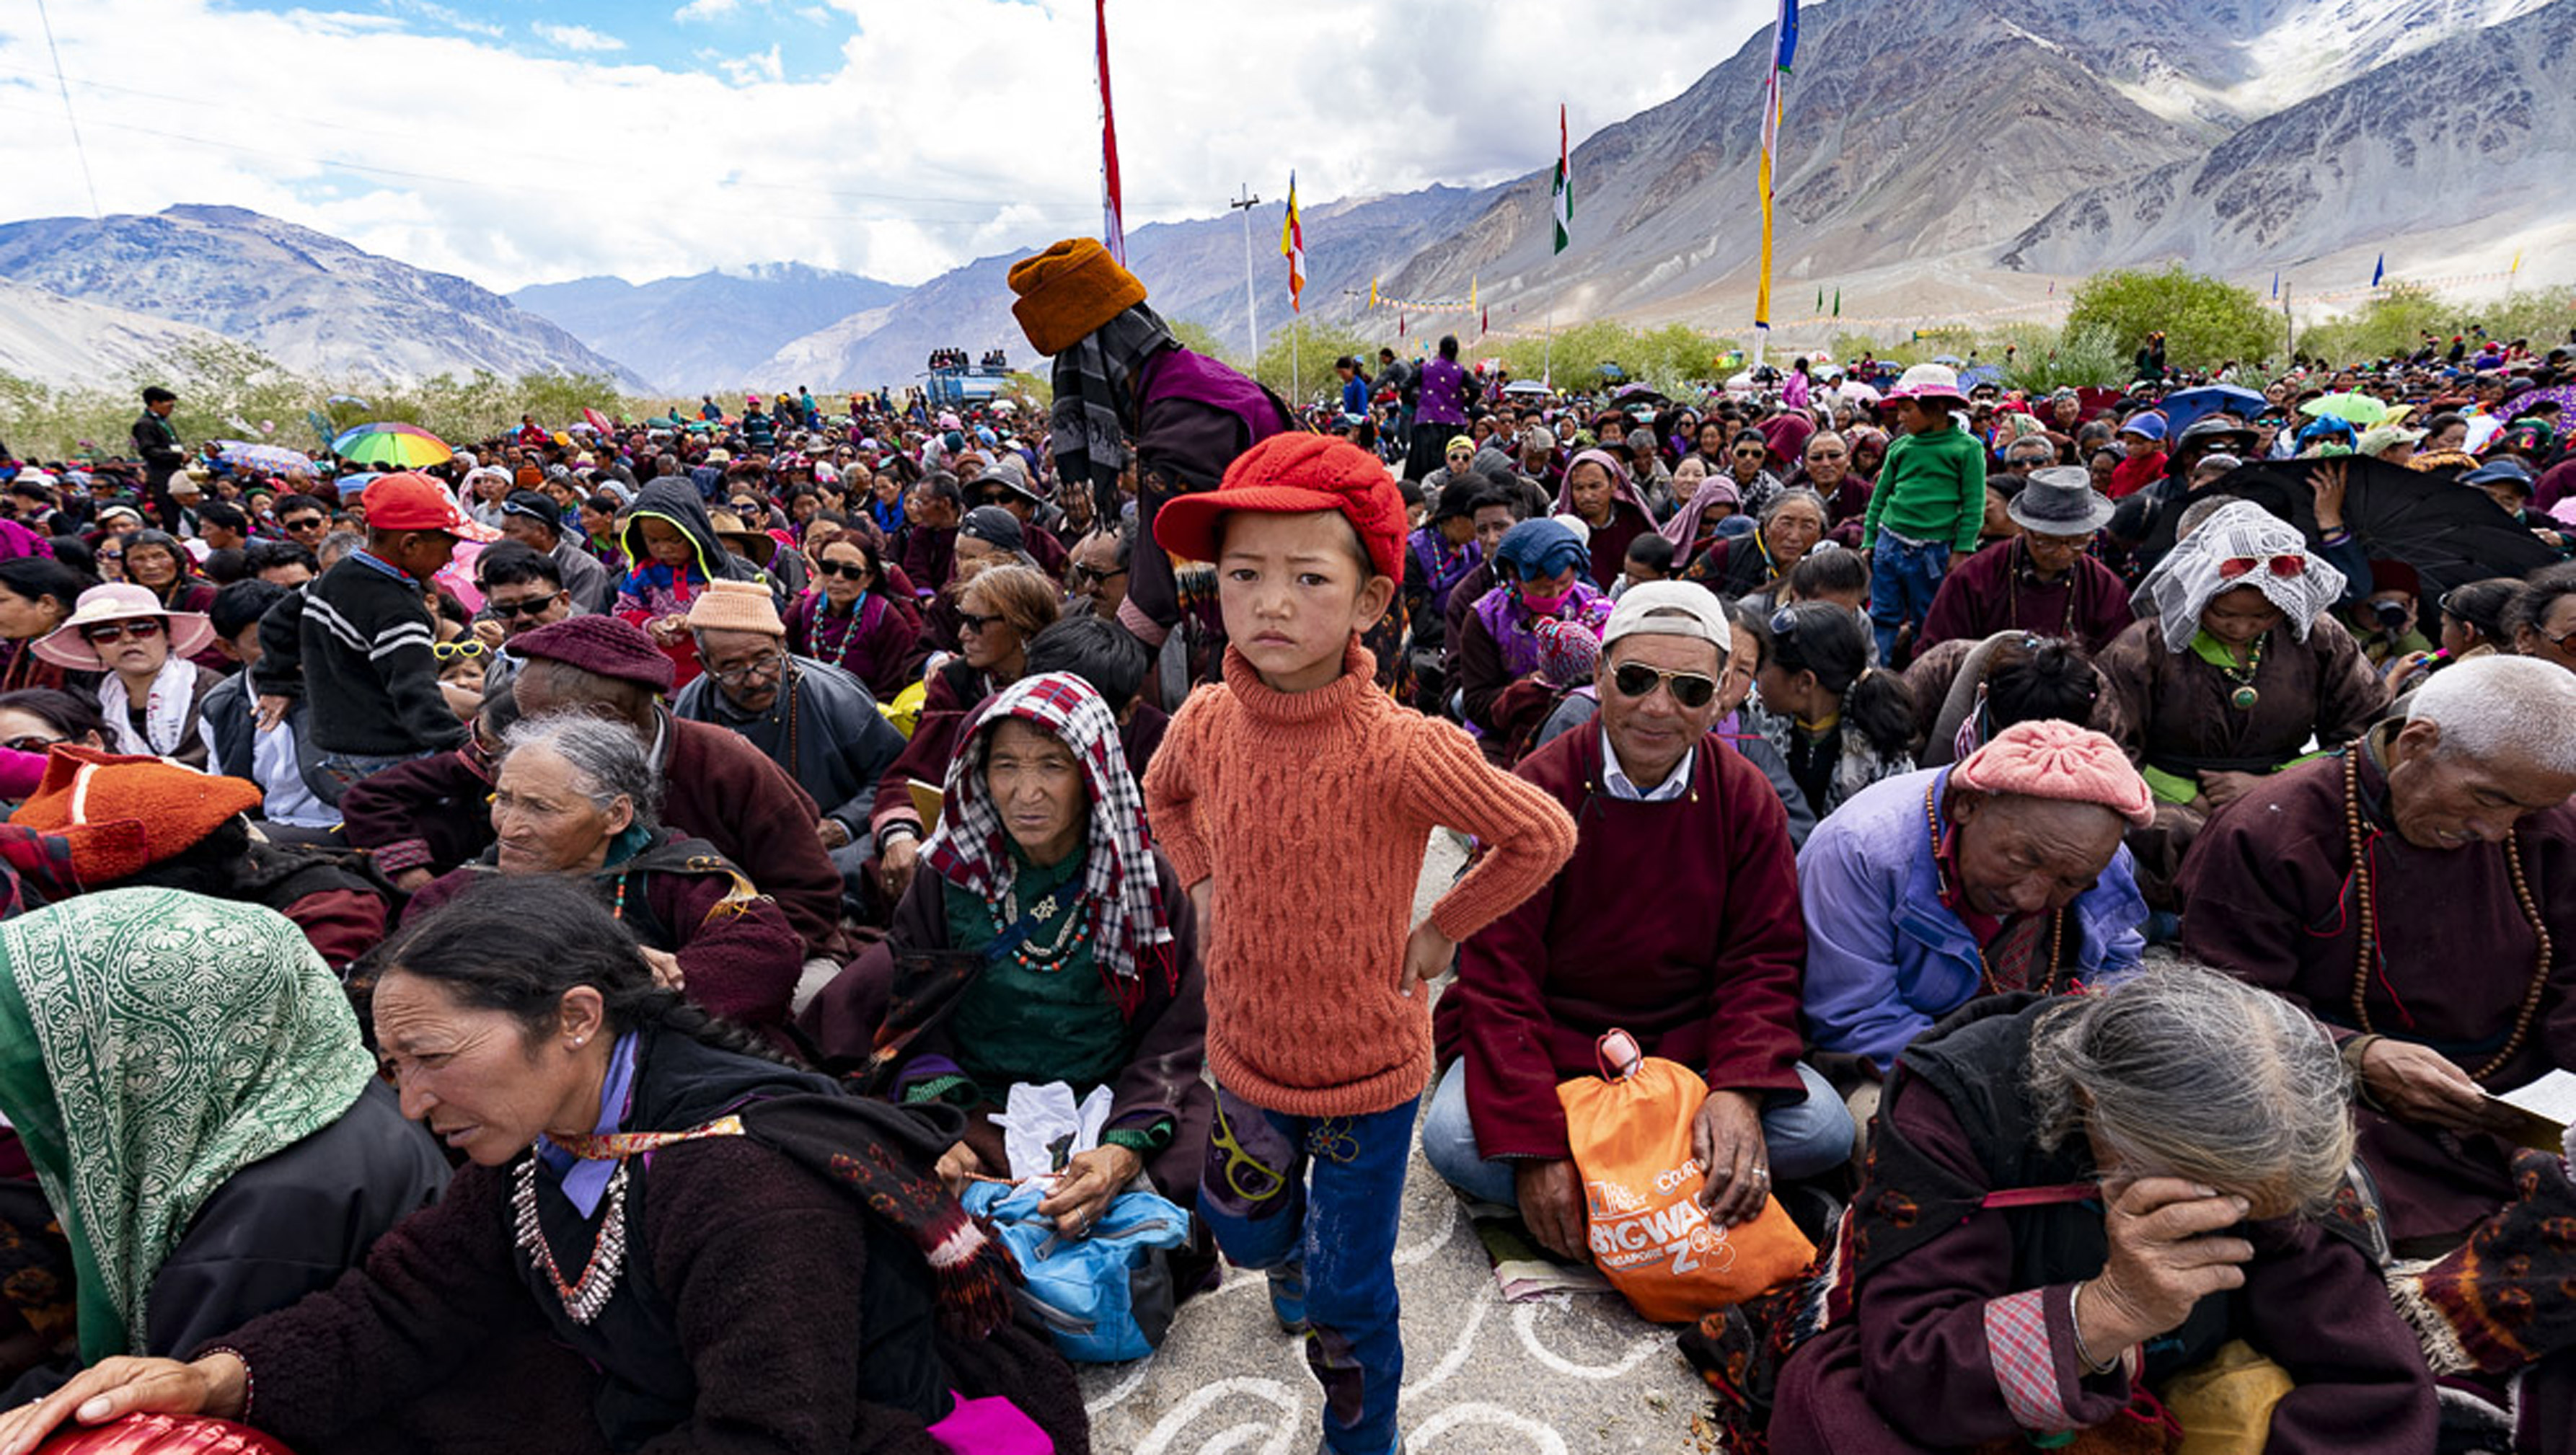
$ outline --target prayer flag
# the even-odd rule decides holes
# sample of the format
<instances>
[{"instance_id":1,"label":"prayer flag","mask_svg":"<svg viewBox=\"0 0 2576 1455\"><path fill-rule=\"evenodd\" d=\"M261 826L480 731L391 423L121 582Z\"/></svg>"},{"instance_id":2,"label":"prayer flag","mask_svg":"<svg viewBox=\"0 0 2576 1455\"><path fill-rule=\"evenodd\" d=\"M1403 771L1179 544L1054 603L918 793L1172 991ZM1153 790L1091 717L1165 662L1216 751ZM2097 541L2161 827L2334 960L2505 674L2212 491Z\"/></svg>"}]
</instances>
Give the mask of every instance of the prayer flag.
<instances>
[{"instance_id":1,"label":"prayer flag","mask_svg":"<svg viewBox=\"0 0 2576 1455\"><path fill-rule=\"evenodd\" d=\"M2277 300L2280 293L2280 272L2276 269L2275 276L2272 283L2271 296Z\"/></svg>"},{"instance_id":2,"label":"prayer flag","mask_svg":"<svg viewBox=\"0 0 2576 1455\"><path fill-rule=\"evenodd\" d=\"M1291 292L1292 310L1302 312L1301 295L1306 278L1303 254L1302 229L1296 197L1295 175L1292 170L1280 248L1289 265L1289 284Z\"/></svg>"},{"instance_id":3,"label":"prayer flag","mask_svg":"<svg viewBox=\"0 0 2576 1455\"><path fill-rule=\"evenodd\" d=\"M2522 261L2523 255L2519 248L2514 256L2508 274L2518 274Z\"/></svg>"},{"instance_id":4,"label":"prayer flag","mask_svg":"<svg viewBox=\"0 0 2576 1455\"><path fill-rule=\"evenodd\" d=\"M1832 315L1838 319L1840 312L1841 296L1839 286L1834 291L1832 310Z\"/></svg>"},{"instance_id":5,"label":"prayer flag","mask_svg":"<svg viewBox=\"0 0 2576 1455\"><path fill-rule=\"evenodd\" d=\"M1797 32L1797 0L1780 0L1775 26L1773 62L1768 74L1757 170L1762 225L1754 323L1757 328L1768 329L1773 238L1774 169L1779 125L1784 115L1783 80L1792 68Z\"/></svg>"},{"instance_id":6,"label":"prayer flag","mask_svg":"<svg viewBox=\"0 0 2576 1455\"><path fill-rule=\"evenodd\" d=\"M1370 287L1369 302L1368 306L1373 309L1379 305L1379 280L1373 277Z\"/></svg>"},{"instance_id":7,"label":"prayer flag","mask_svg":"<svg viewBox=\"0 0 2576 1455\"><path fill-rule=\"evenodd\" d=\"M1554 180L1552 205L1554 221L1553 253L1561 254L1570 245L1571 206L1570 157L1565 104L1560 103L1560 158Z\"/></svg>"},{"instance_id":8,"label":"prayer flag","mask_svg":"<svg viewBox=\"0 0 2576 1455\"><path fill-rule=\"evenodd\" d=\"M2371 282L2371 286L2375 288L2380 286L2384 278L2385 268L2384 252L2379 255Z\"/></svg>"},{"instance_id":9,"label":"prayer flag","mask_svg":"<svg viewBox=\"0 0 2576 1455\"><path fill-rule=\"evenodd\" d=\"M1112 102L1110 66L1105 14L1107 0L1095 0L1096 44L1096 67L1102 117L1103 246L1118 263L1125 265L1122 192Z\"/></svg>"},{"instance_id":10,"label":"prayer flag","mask_svg":"<svg viewBox=\"0 0 2576 1455\"><path fill-rule=\"evenodd\" d=\"M1478 293L1478 280L1471 274L1471 290L1469 302L1469 309L1475 310L1480 308Z\"/></svg>"},{"instance_id":11,"label":"prayer flag","mask_svg":"<svg viewBox=\"0 0 2576 1455\"><path fill-rule=\"evenodd\" d=\"M1825 310L1825 291L1820 287L1817 294L1816 307L1816 312L1820 314Z\"/></svg>"}]
</instances>

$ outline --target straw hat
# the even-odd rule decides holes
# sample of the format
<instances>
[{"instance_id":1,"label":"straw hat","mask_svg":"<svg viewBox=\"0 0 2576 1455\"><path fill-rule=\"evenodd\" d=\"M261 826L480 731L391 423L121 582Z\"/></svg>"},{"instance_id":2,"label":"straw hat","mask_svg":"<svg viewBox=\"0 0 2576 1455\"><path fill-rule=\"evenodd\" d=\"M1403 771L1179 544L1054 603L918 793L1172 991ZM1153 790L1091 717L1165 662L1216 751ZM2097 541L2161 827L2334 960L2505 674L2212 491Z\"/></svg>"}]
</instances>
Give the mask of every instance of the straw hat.
<instances>
[{"instance_id":1,"label":"straw hat","mask_svg":"<svg viewBox=\"0 0 2576 1455\"><path fill-rule=\"evenodd\" d=\"M34 643L33 651L44 660L72 670L110 671L92 644L81 634L87 626L147 617L163 617L173 656L190 657L213 643L216 634L208 617L202 613L170 611L148 588L128 583L108 583L85 590L77 599L75 610L58 628Z\"/></svg>"}]
</instances>

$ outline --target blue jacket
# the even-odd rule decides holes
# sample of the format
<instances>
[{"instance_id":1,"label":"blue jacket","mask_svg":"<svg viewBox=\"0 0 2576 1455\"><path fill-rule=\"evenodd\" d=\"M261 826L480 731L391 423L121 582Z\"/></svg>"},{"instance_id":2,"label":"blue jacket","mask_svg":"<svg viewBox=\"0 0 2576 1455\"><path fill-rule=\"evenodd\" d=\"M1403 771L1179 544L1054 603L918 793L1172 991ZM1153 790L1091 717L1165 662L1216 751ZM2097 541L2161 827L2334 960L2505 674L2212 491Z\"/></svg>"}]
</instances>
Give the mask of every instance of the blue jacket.
<instances>
[{"instance_id":1,"label":"blue jacket","mask_svg":"<svg viewBox=\"0 0 2576 1455\"><path fill-rule=\"evenodd\" d=\"M1977 940L1955 914L1940 902L1937 867L1923 808L1927 786L1939 797L1951 768L1944 766L1885 779L1857 793L1819 823L1798 855L1800 894L1810 937L1803 998L1810 1043L1818 1050L1868 1056L1884 1071L1907 1044L1946 1014L1978 996L1983 975ZM2089 987L2124 979L2140 962L2147 909L2136 887L2131 856L2123 845L2092 887L2070 906L2079 976Z\"/></svg>"}]
</instances>

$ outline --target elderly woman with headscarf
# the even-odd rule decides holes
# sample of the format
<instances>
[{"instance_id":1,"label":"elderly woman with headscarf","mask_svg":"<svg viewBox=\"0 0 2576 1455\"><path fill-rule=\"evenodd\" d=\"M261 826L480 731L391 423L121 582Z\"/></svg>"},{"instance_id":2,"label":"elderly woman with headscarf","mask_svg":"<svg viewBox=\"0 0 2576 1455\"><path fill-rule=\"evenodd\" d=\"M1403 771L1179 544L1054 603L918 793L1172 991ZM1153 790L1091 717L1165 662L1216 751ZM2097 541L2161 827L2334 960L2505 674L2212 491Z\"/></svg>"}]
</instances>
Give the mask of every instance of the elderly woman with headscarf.
<instances>
[{"instance_id":1,"label":"elderly woman with headscarf","mask_svg":"<svg viewBox=\"0 0 2576 1455\"><path fill-rule=\"evenodd\" d=\"M2347 1077L2333 1044L2307 1015L2275 997L2199 967L2172 966L2107 991L2066 998L2000 997L1981 1003L1908 1049L1889 1085L1834 1263L1806 1291L1786 1364L1728 1368L1727 1352L1752 1353L1749 1319L1733 1320L1713 1351L1729 1422L1760 1428L1764 1394L1774 1455L1886 1455L2009 1448L2170 1449L2154 1391L2241 1340L2274 1363L2290 1388L2268 1412L2267 1450L2397 1455L2434 1449L2438 1401L2414 1334L2391 1305L2377 1269L2378 1226L2344 1184L2355 1149Z\"/></svg>"},{"instance_id":2,"label":"elderly woman with headscarf","mask_svg":"<svg viewBox=\"0 0 2576 1455\"><path fill-rule=\"evenodd\" d=\"M1150 845L1138 790L1122 750L1117 721L1100 695L1079 676L1054 672L1015 682L978 711L947 770L942 818L883 945L823 990L799 1022L827 1058L865 1063L870 1084L901 1102L944 1101L968 1110L966 1134L940 1164L953 1185L974 1174L1013 1175L997 1115L1014 1085L1067 1082L1078 1098L1111 1087L1110 1113L1098 1148L1072 1154L1041 1212L1078 1237L1140 1172L1177 1204L1194 1206L1215 1100L1203 1077L1205 1009L1194 918L1175 872ZM888 1006L882 1029L874 1023L881 996Z\"/></svg>"},{"instance_id":3,"label":"elderly woman with headscarf","mask_svg":"<svg viewBox=\"0 0 2576 1455\"><path fill-rule=\"evenodd\" d=\"M1592 583L1605 588L1621 578L1628 546L1637 538L1655 532L1655 517L1624 463L1611 452L1595 449L1579 452L1569 462L1555 500L1555 514L1572 514L1583 521L1588 531L1589 573ZM1648 450L1652 448L1651 431L1636 431L1646 437Z\"/></svg>"},{"instance_id":4,"label":"elderly woman with headscarf","mask_svg":"<svg viewBox=\"0 0 2576 1455\"><path fill-rule=\"evenodd\" d=\"M1681 570L1681 579L1695 581L1729 601L1752 595L1774 593L1788 574L1824 539L1830 519L1824 498L1805 488L1777 490L1757 515L1758 529L1714 541L1694 553L1688 566Z\"/></svg>"},{"instance_id":5,"label":"elderly woman with headscarf","mask_svg":"<svg viewBox=\"0 0 2576 1455\"><path fill-rule=\"evenodd\" d=\"M1540 676L1569 687L1589 673L1589 665L1576 661L1575 633L1590 637L1596 662L1599 639L1614 603L1586 577L1591 557L1584 542L1569 526L1550 518L1520 522L1504 535L1495 557L1497 584L1465 614L1457 647L1457 678L1467 722L1483 733L1496 729L1494 712L1506 689L1522 680Z\"/></svg>"},{"instance_id":6,"label":"elderly woman with headscarf","mask_svg":"<svg viewBox=\"0 0 2576 1455\"><path fill-rule=\"evenodd\" d=\"M2339 748L2361 735L2387 705L2388 690L2331 609L2344 590L2345 576L2308 549L2300 530L2247 501L2223 506L2190 532L2149 573L2132 602L2142 618L2116 637L2100 658L2110 730L2156 791L2156 821L2130 837L2150 904L2179 910L2172 886L2184 853L2209 814L2240 796L2259 778L2297 760L2312 740L2323 749Z\"/></svg>"},{"instance_id":7,"label":"elderly woman with headscarf","mask_svg":"<svg viewBox=\"0 0 2576 1455\"><path fill-rule=\"evenodd\" d=\"M97 891L0 925L0 1102L70 1249L57 1303L40 1295L37 1270L12 1261L11 1301L45 1342L77 1334L78 1358L22 1372L5 1397L14 1406L58 1388L86 1363L123 1355L186 1356L216 1336L331 1284L394 1224L434 1199L448 1178L445 1164L379 1081L339 982L289 922L264 909L156 887Z\"/></svg>"},{"instance_id":8,"label":"elderly woman with headscarf","mask_svg":"<svg viewBox=\"0 0 2576 1455\"><path fill-rule=\"evenodd\" d=\"M1683 457L1674 468L1673 485L1683 504L1659 529L1674 546L1673 569L1678 573L1719 541L1757 527L1757 523L1741 515L1741 491L1730 473L1709 466L1705 457L1694 452Z\"/></svg>"},{"instance_id":9,"label":"elderly woman with headscarf","mask_svg":"<svg viewBox=\"0 0 2576 1455\"><path fill-rule=\"evenodd\" d=\"M953 1110L903 1110L847 1094L835 1080L783 1065L661 984L611 914L580 888L544 877L497 882L480 905L430 916L387 947L373 1002L374 1029L405 1107L467 1161L442 1198L377 1241L359 1268L325 1290L235 1329L187 1363L128 1359L91 1371L44 1401L0 1416L0 1449L25 1449L66 1420L95 1425L132 1412L210 1414L247 1422L299 1449L733 1450L822 1455L985 1448L1000 1415L1030 1449L1088 1450L1079 1391L1043 1337L1012 1325L1006 1261L929 1171L960 1125ZM381 1424L422 1402L440 1440L397 1440Z\"/></svg>"},{"instance_id":10,"label":"elderly woman with headscarf","mask_svg":"<svg viewBox=\"0 0 2576 1455\"><path fill-rule=\"evenodd\" d=\"M641 945L664 978L709 1012L760 1030L784 1026L805 956L801 942L781 911L711 844L661 826L656 817L660 791L640 740L624 726L575 712L519 721L507 731L489 808L496 840L478 859L433 881L410 900L405 923L472 895L493 876L552 875L584 880Z\"/></svg>"}]
</instances>

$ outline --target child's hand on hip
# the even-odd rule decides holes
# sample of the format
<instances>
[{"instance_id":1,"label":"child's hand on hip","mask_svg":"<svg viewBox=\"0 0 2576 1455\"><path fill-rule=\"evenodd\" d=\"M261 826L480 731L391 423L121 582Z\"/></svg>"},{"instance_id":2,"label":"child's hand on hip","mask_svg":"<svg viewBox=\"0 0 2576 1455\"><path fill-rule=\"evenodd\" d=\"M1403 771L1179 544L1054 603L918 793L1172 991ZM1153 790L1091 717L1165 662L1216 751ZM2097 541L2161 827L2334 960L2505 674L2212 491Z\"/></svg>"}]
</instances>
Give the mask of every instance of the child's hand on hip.
<instances>
[{"instance_id":1,"label":"child's hand on hip","mask_svg":"<svg viewBox=\"0 0 2576 1455\"><path fill-rule=\"evenodd\" d=\"M1457 944L1427 920L1414 929L1408 940L1399 985L1400 994L1410 999L1422 984L1438 978L1448 971Z\"/></svg>"}]
</instances>

